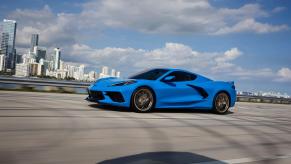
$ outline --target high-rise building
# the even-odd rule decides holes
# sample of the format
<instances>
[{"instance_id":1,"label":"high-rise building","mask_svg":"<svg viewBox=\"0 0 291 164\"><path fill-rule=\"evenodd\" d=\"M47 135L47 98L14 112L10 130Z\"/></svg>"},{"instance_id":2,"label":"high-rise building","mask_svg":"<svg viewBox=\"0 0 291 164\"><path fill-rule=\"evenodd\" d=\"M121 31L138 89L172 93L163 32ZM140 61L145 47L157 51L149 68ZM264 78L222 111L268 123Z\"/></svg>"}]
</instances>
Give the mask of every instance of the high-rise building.
<instances>
[{"instance_id":1,"label":"high-rise building","mask_svg":"<svg viewBox=\"0 0 291 164\"><path fill-rule=\"evenodd\" d=\"M38 46L39 36L38 34L32 34L31 37L31 41L30 48L31 52L34 51L34 47L37 46Z\"/></svg>"},{"instance_id":2,"label":"high-rise building","mask_svg":"<svg viewBox=\"0 0 291 164\"><path fill-rule=\"evenodd\" d=\"M109 75L109 68L107 66L103 66L102 69L102 74L107 75Z\"/></svg>"},{"instance_id":3,"label":"high-rise building","mask_svg":"<svg viewBox=\"0 0 291 164\"><path fill-rule=\"evenodd\" d=\"M2 54L4 54L6 58L6 65L5 63L6 69L13 69L15 68L16 60L16 51L15 47L16 31L17 23L15 22L17 21L4 19L3 21L2 28L2 37L1 48Z\"/></svg>"},{"instance_id":4,"label":"high-rise building","mask_svg":"<svg viewBox=\"0 0 291 164\"><path fill-rule=\"evenodd\" d=\"M109 68L107 66L103 66L102 69L101 73L99 74L99 78L103 78L111 76L109 74Z\"/></svg>"},{"instance_id":5,"label":"high-rise building","mask_svg":"<svg viewBox=\"0 0 291 164\"><path fill-rule=\"evenodd\" d=\"M30 67L29 70L29 75L32 76L39 76L44 75L44 66L42 64L38 63L30 63L29 66Z\"/></svg>"},{"instance_id":6,"label":"high-rise building","mask_svg":"<svg viewBox=\"0 0 291 164\"><path fill-rule=\"evenodd\" d=\"M39 62L40 59L46 59L46 49L44 47L34 46L33 51L31 51L32 56L36 59L36 62Z\"/></svg>"},{"instance_id":7,"label":"high-rise building","mask_svg":"<svg viewBox=\"0 0 291 164\"><path fill-rule=\"evenodd\" d=\"M120 75L120 71L117 71L115 77L118 77L119 79Z\"/></svg>"},{"instance_id":8,"label":"high-rise building","mask_svg":"<svg viewBox=\"0 0 291 164\"><path fill-rule=\"evenodd\" d=\"M80 65L79 70L79 80L84 80L84 71L85 67L82 63L82 65Z\"/></svg>"},{"instance_id":9,"label":"high-rise building","mask_svg":"<svg viewBox=\"0 0 291 164\"><path fill-rule=\"evenodd\" d=\"M16 64L15 75L16 76L22 76L26 77L29 76L30 68L30 64L28 63L23 63L19 64Z\"/></svg>"},{"instance_id":10,"label":"high-rise building","mask_svg":"<svg viewBox=\"0 0 291 164\"><path fill-rule=\"evenodd\" d=\"M111 76L114 77L116 76L116 71L117 70L113 69L111 71Z\"/></svg>"},{"instance_id":11,"label":"high-rise building","mask_svg":"<svg viewBox=\"0 0 291 164\"><path fill-rule=\"evenodd\" d=\"M23 58L21 54L16 54L16 64L23 63L22 57Z\"/></svg>"},{"instance_id":12,"label":"high-rise building","mask_svg":"<svg viewBox=\"0 0 291 164\"><path fill-rule=\"evenodd\" d=\"M0 71L4 71L5 69L5 55L1 54L3 55L0 54Z\"/></svg>"},{"instance_id":13,"label":"high-rise building","mask_svg":"<svg viewBox=\"0 0 291 164\"><path fill-rule=\"evenodd\" d=\"M22 63L35 63L36 62L35 58L34 58L29 54L23 54L22 57Z\"/></svg>"},{"instance_id":14,"label":"high-rise building","mask_svg":"<svg viewBox=\"0 0 291 164\"><path fill-rule=\"evenodd\" d=\"M5 55L5 57L8 50L8 46L9 34L7 33L2 33L1 40L1 54Z\"/></svg>"},{"instance_id":15,"label":"high-rise building","mask_svg":"<svg viewBox=\"0 0 291 164\"><path fill-rule=\"evenodd\" d=\"M88 74L88 81L95 81L98 77L97 73L94 71L90 71Z\"/></svg>"},{"instance_id":16,"label":"high-rise building","mask_svg":"<svg viewBox=\"0 0 291 164\"><path fill-rule=\"evenodd\" d=\"M65 65L64 61L60 60L60 68L58 69L63 70L65 69Z\"/></svg>"},{"instance_id":17,"label":"high-rise building","mask_svg":"<svg viewBox=\"0 0 291 164\"><path fill-rule=\"evenodd\" d=\"M56 70L60 69L60 64L61 52L59 48L55 48L54 50L53 59L53 69Z\"/></svg>"},{"instance_id":18,"label":"high-rise building","mask_svg":"<svg viewBox=\"0 0 291 164\"><path fill-rule=\"evenodd\" d=\"M76 72L76 67L71 65L68 65L67 67L68 73L68 77L74 77L74 73Z\"/></svg>"},{"instance_id":19,"label":"high-rise building","mask_svg":"<svg viewBox=\"0 0 291 164\"><path fill-rule=\"evenodd\" d=\"M1 50L0 55L3 55L4 59L3 60L5 63L2 65L3 67L2 71L5 71L6 67L6 57L8 49L8 44L9 34L7 33L2 33L1 40Z\"/></svg>"},{"instance_id":20,"label":"high-rise building","mask_svg":"<svg viewBox=\"0 0 291 164\"><path fill-rule=\"evenodd\" d=\"M45 59L40 59L39 64L43 65L43 71L44 71L43 75L45 75L45 72L48 71L49 71L50 67L49 69L50 61L44 60Z\"/></svg>"}]
</instances>

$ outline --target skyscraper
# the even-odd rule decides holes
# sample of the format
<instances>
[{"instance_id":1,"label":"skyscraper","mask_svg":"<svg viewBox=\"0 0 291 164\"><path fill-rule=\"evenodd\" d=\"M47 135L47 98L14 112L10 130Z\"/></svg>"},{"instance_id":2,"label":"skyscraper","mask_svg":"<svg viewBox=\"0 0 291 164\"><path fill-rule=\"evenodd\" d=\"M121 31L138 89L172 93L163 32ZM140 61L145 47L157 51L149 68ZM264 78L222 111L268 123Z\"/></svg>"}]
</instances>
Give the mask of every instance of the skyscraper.
<instances>
[{"instance_id":1,"label":"skyscraper","mask_svg":"<svg viewBox=\"0 0 291 164\"><path fill-rule=\"evenodd\" d=\"M116 71L117 70L113 69L111 71L111 77L115 77L116 75Z\"/></svg>"},{"instance_id":2,"label":"skyscraper","mask_svg":"<svg viewBox=\"0 0 291 164\"><path fill-rule=\"evenodd\" d=\"M78 73L79 75L79 79L77 80L84 80L84 71L85 67L82 63L82 65L80 65Z\"/></svg>"},{"instance_id":3,"label":"skyscraper","mask_svg":"<svg viewBox=\"0 0 291 164\"><path fill-rule=\"evenodd\" d=\"M109 68L107 66L103 66L102 69L102 73L105 75L109 75Z\"/></svg>"},{"instance_id":4,"label":"skyscraper","mask_svg":"<svg viewBox=\"0 0 291 164\"><path fill-rule=\"evenodd\" d=\"M99 78L103 78L111 76L109 74L109 68L107 66L103 66L102 69L101 73L99 74Z\"/></svg>"},{"instance_id":5,"label":"skyscraper","mask_svg":"<svg viewBox=\"0 0 291 164\"><path fill-rule=\"evenodd\" d=\"M54 50L53 59L53 69L56 70L60 69L60 64L61 52L59 48L55 48Z\"/></svg>"},{"instance_id":6,"label":"skyscraper","mask_svg":"<svg viewBox=\"0 0 291 164\"><path fill-rule=\"evenodd\" d=\"M120 71L116 72L116 75L115 76L119 78L120 76Z\"/></svg>"},{"instance_id":7,"label":"skyscraper","mask_svg":"<svg viewBox=\"0 0 291 164\"><path fill-rule=\"evenodd\" d=\"M16 58L15 40L16 38L16 29L17 25L16 22L17 21L4 19L3 21L2 28L2 38L1 47L2 51L1 53L5 55L6 59L5 58L6 64L5 63L6 69L13 69L15 68Z\"/></svg>"},{"instance_id":8,"label":"skyscraper","mask_svg":"<svg viewBox=\"0 0 291 164\"><path fill-rule=\"evenodd\" d=\"M7 51L8 47L8 43L9 35L8 33L2 33L1 40L1 54L3 54L6 58L6 53L8 50Z\"/></svg>"},{"instance_id":9,"label":"skyscraper","mask_svg":"<svg viewBox=\"0 0 291 164\"><path fill-rule=\"evenodd\" d=\"M0 71L4 71L5 69L5 56L0 54Z\"/></svg>"},{"instance_id":10,"label":"skyscraper","mask_svg":"<svg viewBox=\"0 0 291 164\"><path fill-rule=\"evenodd\" d=\"M46 49L44 47L34 46L33 51L31 51L31 53L36 60L36 62L39 62L40 59L46 59Z\"/></svg>"},{"instance_id":11,"label":"skyscraper","mask_svg":"<svg viewBox=\"0 0 291 164\"><path fill-rule=\"evenodd\" d=\"M37 46L38 46L39 36L38 34L32 34L31 37L31 41L30 50L31 52L34 51L34 47Z\"/></svg>"}]
</instances>

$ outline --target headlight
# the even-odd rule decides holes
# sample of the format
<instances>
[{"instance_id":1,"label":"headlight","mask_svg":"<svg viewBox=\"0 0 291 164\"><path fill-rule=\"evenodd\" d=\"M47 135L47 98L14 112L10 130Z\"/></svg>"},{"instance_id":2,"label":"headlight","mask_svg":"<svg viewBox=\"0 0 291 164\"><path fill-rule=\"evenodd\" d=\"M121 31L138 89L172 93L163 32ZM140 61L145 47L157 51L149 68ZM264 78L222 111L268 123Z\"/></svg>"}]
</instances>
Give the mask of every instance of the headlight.
<instances>
[{"instance_id":1,"label":"headlight","mask_svg":"<svg viewBox=\"0 0 291 164\"><path fill-rule=\"evenodd\" d=\"M128 85L136 83L136 81L134 80L127 80L129 81L125 81L112 84L111 86L121 86Z\"/></svg>"}]
</instances>

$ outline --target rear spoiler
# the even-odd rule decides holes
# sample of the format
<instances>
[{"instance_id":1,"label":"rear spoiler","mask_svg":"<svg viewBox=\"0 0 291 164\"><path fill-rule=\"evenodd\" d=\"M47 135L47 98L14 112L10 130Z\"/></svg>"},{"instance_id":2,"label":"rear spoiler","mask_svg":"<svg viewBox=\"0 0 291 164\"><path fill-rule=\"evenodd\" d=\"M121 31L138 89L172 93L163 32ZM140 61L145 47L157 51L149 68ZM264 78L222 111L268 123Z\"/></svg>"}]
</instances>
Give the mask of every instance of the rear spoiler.
<instances>
[{"instance_id":1,"label":"rear spoiler","mask_svg":"<svg viewBox=\"0 0 291 164\"><path fill-rule=\"evenodd\" d=\"M234 85L234 81L226 81L229 83L233 85Z\"/></svg>"},{"instance_id":2,"label":"rear spoiler","mask_svg":"<svg viewBox=\"0 0 291 164\"><path fill-rule=\"evenodd\" d=\"M228 84L229 82L231 86L234 90L235 88L235 86L234 81L228 81Z\"/></svg>"}]
</instances>

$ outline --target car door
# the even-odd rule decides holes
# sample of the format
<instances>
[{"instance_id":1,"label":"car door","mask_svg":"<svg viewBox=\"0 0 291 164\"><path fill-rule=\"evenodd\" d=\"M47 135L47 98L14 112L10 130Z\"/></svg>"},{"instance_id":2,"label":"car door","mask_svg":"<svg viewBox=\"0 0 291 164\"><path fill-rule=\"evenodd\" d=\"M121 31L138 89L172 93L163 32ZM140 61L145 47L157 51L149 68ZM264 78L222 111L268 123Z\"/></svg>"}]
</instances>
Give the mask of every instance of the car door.
<instances>
[{"instance_id":1,"label":"car door","mask_svg":"<svg viewBox=\"0 0 291 164\"><path fill-rule=\"evenodd\" d=\"M197 102L198 101L202 100L203 97L199 93L194 87L195 79L198 77L194 74L182 71L174 71L169 74L160 81L161 84L159 88L159 102L161 106L168 106L166 105L173 106L190 106ZM173 79L169 80L164 80L171 76L173 76Z\"/></svg>"}]
</instances>

